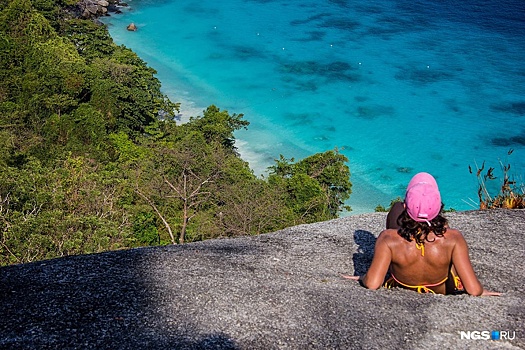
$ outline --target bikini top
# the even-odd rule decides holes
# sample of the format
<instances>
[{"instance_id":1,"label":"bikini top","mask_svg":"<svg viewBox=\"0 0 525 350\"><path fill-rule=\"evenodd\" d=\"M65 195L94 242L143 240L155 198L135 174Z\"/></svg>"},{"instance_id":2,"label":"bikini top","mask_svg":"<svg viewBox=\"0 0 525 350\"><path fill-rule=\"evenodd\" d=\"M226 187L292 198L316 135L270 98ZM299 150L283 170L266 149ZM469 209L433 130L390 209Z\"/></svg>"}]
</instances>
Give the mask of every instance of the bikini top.
<instances>
[{"instance_id":1,"label":"bikini top","mask_svg":"<svg viewBox=\"0 0 525 350\"><path fill-rule=\"evenodd\" d=\"M418 285L409 285L404 283L400 281L391 273L391 278L385 282L384 286L387 288L392 288L397 282L397 284L407 288L414 289L419 293L431 293L436 294L430 287L438 286L444 283L448 280L448 276L439 282L434 284ZM416 248L421 251L421 255L424 256L424 243L416 243Z\"/></svg>"}]
</instances>

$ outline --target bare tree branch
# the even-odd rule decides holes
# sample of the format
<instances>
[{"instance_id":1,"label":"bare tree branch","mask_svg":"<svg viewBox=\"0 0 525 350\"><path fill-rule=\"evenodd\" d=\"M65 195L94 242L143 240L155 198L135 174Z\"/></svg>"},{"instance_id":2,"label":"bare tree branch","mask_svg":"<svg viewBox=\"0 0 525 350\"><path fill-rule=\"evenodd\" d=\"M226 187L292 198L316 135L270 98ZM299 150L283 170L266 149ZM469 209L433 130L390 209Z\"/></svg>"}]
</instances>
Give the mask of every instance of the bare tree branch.
<instances>
[{"instance_id":1,"label":"bare tree branch","mask_svg":"<svg viewBox=\"0 0 525 350\"><path fill-rule=\"evenodd\" d=\"M179 198L182 202L183 206L182 221L182 225L179 237L179 242L184 243L186 232L188 222L197 214L197 207L208 199L211 194L211 191L202 191L203 186L212 182L214 177L218 176L218 172L203 180L190 169L184 168L181 174L180 180L176 186L166 178L164 176L164 182L177 194L173 196L166 196L169 198ZM205 196L201 199L195 199L200 196ZM191 179L199 181L195 184ZM193 211L191 215L189 211Z\"/></svg>"},{"instance_id":2,"label":"bare tree branch","mask_svg":"<svg viewBox=\"0 0 525 350\"><path fill-rule=\"evenodd\" d=\"M174 245L177 244L176 242L170 226L169 224L157 208L155 204L145 195L137 189L134 191L138 194L152 207L159 217L163 222L169 233L171 240Z\"/></svg>"}]
</instances>

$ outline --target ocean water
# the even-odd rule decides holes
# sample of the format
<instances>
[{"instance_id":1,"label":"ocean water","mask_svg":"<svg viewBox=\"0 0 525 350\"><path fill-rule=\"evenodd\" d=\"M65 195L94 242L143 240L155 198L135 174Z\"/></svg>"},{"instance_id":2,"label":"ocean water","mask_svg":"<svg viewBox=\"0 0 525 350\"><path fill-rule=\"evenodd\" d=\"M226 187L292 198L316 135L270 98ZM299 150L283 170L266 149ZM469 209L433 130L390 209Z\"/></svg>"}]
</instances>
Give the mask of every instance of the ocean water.
<instances>
[{"instance_id":1,"label":"ocean water","mask_svg":"<svg viewBox=\"0 0 525 350\"><path fill-rule=\"evenodd\" d=\"M162 0L132 0L122 13L103 19L116 43L128 46L157 71L165 92L173 102L182 102L181 121L200 114L209 105L213 104L232 113L242 114L251 123L248 130L237 132L237 148L256 174L263 174L280 154L297 160L312 154L336 148L349 159L353 192L349 201L354 213L372 212L378 204L387 206L391 199L402 196L410 178L419 171L431 172L438 181L446 208L461 210L476 209L478 181L467 169L486 162L498 171L500 162L512 164L512 172L523 182L525 174L525 4L522 0L478 1L474 2L406 0L311 0L296 2L281 0ZM137 32L128 32L125 27L132 22L138 26ZM490 186L497 188L497 181Z\"/></svg>"}]
</instances>

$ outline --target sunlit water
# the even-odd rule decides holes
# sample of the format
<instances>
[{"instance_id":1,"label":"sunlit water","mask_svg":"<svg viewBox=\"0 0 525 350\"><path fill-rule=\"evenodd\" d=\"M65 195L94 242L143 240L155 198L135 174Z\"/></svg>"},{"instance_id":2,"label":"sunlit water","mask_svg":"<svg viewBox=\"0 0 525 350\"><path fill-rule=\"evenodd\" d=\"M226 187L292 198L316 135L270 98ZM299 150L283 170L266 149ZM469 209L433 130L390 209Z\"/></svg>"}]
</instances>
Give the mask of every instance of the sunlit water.
<instances>
[{"instance_id":1,"label":"sunlit water","mask_svg":"<svg viewBox=\"0 0 525 350\"><path fill-rule=\"evenodd\" d=\"M469 202L477 203L477 180L467 169L485 161L499 170L499 160L512 163L512 174L525 175L525 6L522 0L478 1L473 5L455 1L331 0L302 1L240 0L206 1L170 0L166 1L134 0L124 12L104 19L114 40L131 48L157 71L165 93L175 102L182 102L182 121L202 113L206 106L213 104L232 113L242 113L251 124L247 130L236 133L237 145L242 156L257 174L262 174L280 154L297 160L314 153L336 148L349 158L353 191L349 201L354 213L371 212L379 204L388 205L391 199L404 195L406 185L413 174L420 171L429 171L437 178L446 207L458 210L475 209ZM125 27L133 21L139 30L130 33ZM514 153L507 158L508 149L514 149Z\"/></svg>"}]
</instances>

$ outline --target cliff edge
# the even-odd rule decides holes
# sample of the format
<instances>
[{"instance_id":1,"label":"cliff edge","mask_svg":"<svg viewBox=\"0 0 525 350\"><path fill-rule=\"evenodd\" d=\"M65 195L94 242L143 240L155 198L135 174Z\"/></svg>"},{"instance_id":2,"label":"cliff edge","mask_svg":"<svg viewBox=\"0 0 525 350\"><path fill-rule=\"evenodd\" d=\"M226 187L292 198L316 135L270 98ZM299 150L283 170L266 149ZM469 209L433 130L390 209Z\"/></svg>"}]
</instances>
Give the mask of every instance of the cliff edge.
<instances>
[{"instance_id":1,"label":"cliff edge","mask_svg":"<svg viewBox=\"0 0 525 350\"><path fill-rule=\"evenodd\" d=\"M352 281L342 279L340 274L363 274L370 264L376 237L384 226L386 213L376 213L352 216L325 222L298 226L259 236L214 240L175 246L145 248L70 257L0 268L0 348L19 349L434 349L525 349L525 312L524 301L525 277L524 252L525 210L493 210L451 213L446 215L452 226L462 231L469 245L471 259L477 275L487 289L504 292L502 297L486 297L426 295L400 289L371 291ZM500 331L500 340L465 339L467 334L474 338L486 331Z\"/></svg>"}]
</instances>

